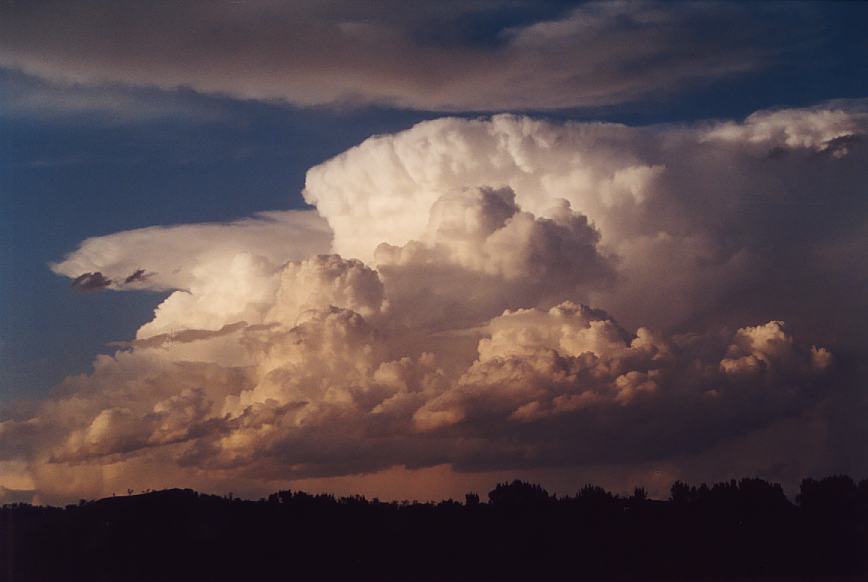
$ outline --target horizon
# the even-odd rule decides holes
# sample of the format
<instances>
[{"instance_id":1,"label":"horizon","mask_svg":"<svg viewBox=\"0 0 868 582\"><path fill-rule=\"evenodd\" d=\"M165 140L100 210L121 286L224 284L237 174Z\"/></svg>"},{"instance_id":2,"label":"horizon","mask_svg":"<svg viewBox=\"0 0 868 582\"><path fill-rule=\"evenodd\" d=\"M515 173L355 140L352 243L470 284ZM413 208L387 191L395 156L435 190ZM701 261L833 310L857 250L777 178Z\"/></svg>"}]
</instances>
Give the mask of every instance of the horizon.
<instances>
[{"instance_id":1,"label":"horizon","mask_svg":"<svg viewBox=\"0 0 868 582\"><path fill-rule=\"evenodd\" d=\"M52 509L67 509L113 499L180 493L231 501L256 502L271 502L282 494L304 497L325 498L339 503L357 500L373 503L397 505L415 504L422 505L459 504L470 505L478 503L492 504L498 490L508 490L512 488L528 488L538 490L541 495L554 502L574 500L590 492L603 491L609 499L627 501L635 499L646 501L674 503L677 489L702 495L729 488L742 489L745 483L761 483L773 490L779 490L791 506L801 506L800 497L805 487L827 482L848 481L857 490L868 488L868 479L855 480L848 475L836 474L823 476L805 477L799 483L799 492L788 493L780 483L755 477L745 477L710 483L690 483L677 480L672 483L665 497L651 495L643 486L634 486L631 491L610 491L591 482L581 484L572 492L551 491L539 483L516 479L495 482L489 491L468 490L461 496L432 499L406 498L382 498L356 493L341 494L325 490L310 492L303 489L290 489L278 490L259 498L241 496L232 490L223 493L200 491L189 488L171 487L160 489L131 489L95 499L80 499L75 503L70 503L65 506L18 501L12 498L0 504L0 508L10 508L31 506Z\"/></svg>"}]
</instances>

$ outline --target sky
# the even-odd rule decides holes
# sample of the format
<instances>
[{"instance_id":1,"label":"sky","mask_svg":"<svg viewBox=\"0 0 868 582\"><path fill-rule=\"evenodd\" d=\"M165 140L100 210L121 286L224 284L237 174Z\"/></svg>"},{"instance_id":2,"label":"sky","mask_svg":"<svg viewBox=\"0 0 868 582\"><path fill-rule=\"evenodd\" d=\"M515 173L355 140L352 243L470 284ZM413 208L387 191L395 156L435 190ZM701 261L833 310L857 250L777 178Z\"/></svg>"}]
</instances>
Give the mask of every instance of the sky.
<instances>
[{"instance_id":1,"label":"sky","mask_svg":"<svg viewBox=\"0 0 868 582\"><path fill-rule=\"evenodd\" d=\"M868 217L865 196L868 119L868 6L857 3L494 2L221 2L213 3L5 2L0 9L0 498L52 502L134 489L183 486L256 495L287 486L404 498L441 498L519 475L568 493L589 480L623 491L639 483L663 492L674 478L697 480L758 475L792 486L803 476L839 472L868 477L865 388L868 377L865 288Z\"/></svg>"}]
</instances>

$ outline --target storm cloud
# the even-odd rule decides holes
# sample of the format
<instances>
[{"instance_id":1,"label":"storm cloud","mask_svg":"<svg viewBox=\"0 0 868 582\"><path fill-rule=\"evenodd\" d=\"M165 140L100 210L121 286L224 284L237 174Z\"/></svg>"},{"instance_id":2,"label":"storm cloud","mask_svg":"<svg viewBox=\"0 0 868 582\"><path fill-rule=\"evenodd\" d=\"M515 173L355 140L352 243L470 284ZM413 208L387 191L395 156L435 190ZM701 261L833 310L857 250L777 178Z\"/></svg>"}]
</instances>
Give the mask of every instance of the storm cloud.
<instances>
[{"instance_id":1,"label":"storm cloud","mask_svg":"<svg viewBox=\"0 0 868 582\"><path fill-rule=\"evenodd\" d=\"M68 378L50 398L5 415L0 424L2 461L19 466L24 486L48 498L122 490L141 478L151 486L240 487L258 491L288 481L445 466L464 473L513 470L598 470L602 465L636 480L651 480L653 470L672 476L726 477L712 460L742 451L737 470L785 478L790 470L860 469L859 443L836 438L864 409L864 370L853 364L864 356L866 305L858 286L866 279L866 183L868 116L863 102L839 102L806 109L756 112L745 120L642 127L595 123L556 123L514 115L426 121L402 132L372 138L309 170L304 195L316 211L265 214L235 223L141 229L90 239L52 268L71 279L97 272L125 284L111 287L172 291L128 346L95 361L92 373ZM803 459L798 435L826 435L813 446L837 453Z\"/></svg>"}]
</instances>

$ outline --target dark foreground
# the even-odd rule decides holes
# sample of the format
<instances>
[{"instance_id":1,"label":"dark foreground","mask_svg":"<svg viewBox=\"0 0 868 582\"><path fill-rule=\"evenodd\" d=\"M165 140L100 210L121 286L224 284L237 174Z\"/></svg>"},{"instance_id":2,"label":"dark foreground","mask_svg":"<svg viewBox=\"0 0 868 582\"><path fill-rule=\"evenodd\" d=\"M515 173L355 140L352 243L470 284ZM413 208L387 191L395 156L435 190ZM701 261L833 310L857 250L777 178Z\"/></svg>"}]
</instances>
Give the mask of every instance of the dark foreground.
<instances>
[{"instance_id":1,"label":"dark foreground","mask_svg":"<svg viewBox=\"0 0 868 582\"><path fill-rule=\"evenodd\" d=\"M668 501L648 500L640 489L631 497L614 496L597 487L585 487L575 496L555 498L539 487L519 482L497 486L485 504L472 494L462 503L450 501L435 504L391 503L283 491L256 502L173 490L105 499L62 508L5 505L0 511L0 579L11 581L50 580L124 581L201 580L511 580L868 580L868 480L857 484L846 476L804 481L796 503L790 503L779 486L752 479L696 488L676 482Z\"/></svg>"}]
</instances>

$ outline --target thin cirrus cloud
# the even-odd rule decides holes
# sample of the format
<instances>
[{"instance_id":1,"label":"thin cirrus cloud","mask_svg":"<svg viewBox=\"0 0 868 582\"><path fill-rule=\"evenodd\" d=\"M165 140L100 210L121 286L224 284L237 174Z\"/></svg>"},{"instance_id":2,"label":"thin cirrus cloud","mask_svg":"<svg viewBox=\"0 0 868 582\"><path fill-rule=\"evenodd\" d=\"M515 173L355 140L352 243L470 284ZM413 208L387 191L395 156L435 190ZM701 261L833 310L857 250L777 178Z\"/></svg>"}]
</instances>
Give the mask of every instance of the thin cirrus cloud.
<instances>
[{"instance_id":1,"label":"thin cirrus cloud","mask_svg":"<svg viewBox=\"0 0 868 582\"><path fill-rule=\"evenodd\" d=\"M32 119L57 122L76 118L85 117L89 122L101 125L123 125L168 119L183 120L188 123L211 123L225 121L229 116L218 106L193 101L189 95L150 89L131 89L123 86L99 87L73 82L51 81L13 71L0 71L0 117Z\"/></svg>"},{"instance_id":2,"label":"thin cirrus cloud","mask_svg":"<svg viewBox=\"0 0 868 582\"><path fill-rule=\"evenodd\" d=\"M173 290L127 346L95 361L92 373L68 378L49 399L20 406L0 419L0 461L18 468L15 490L36 491L41 500L104 494L129 487L182 485L261 492L299 479L353 479L403 470L452 471L476 476L491 471L597 471L651 482L663 467L667 478L724 478L732 469L791 481L811 471L866 469L858 437L864 406L857 388L866 378L856 362L864 356L866 305L852 289L865 279L865 261L826 259L842 255L864 257L868 217L864 196L868 119L864 103L854 100L797 110L759 111L745 120L645 127L592 123L552 123L522 116L433 120L395 134L374 137L308 171L304 197L317 211L267 214L235 223L145 229L89 239L52 268L70 279L101 272L111 287ZM816 451L805 456L806 434Z\"/></svg>"},{"instance_id":3,"label":"thin cirrus cloud","mask_svg":"<svg viewBox=\"0 0 868 582\"><path fill-rule=\"evenodd\" d=\"M809 6L768 4L761 7L721 3L592 2L537 15L526 5L527 17L497 28L445 35L444 30L467 30L462 21L516 9L514 4L464 5L449 2L426 6L390 1L362 11L355 3L190 2L179 6L160 3L114 2L36 2L8 4L0 21L0 66L75 87L152 87L162 89L192 88L196 92L309 106L343 104L375 104L424 110L455 111L532 110L610 105L668 93L767 68L819 32ZM781 21L791 22L786 38L780 35Z\"/></svg>"}]
</instances>

